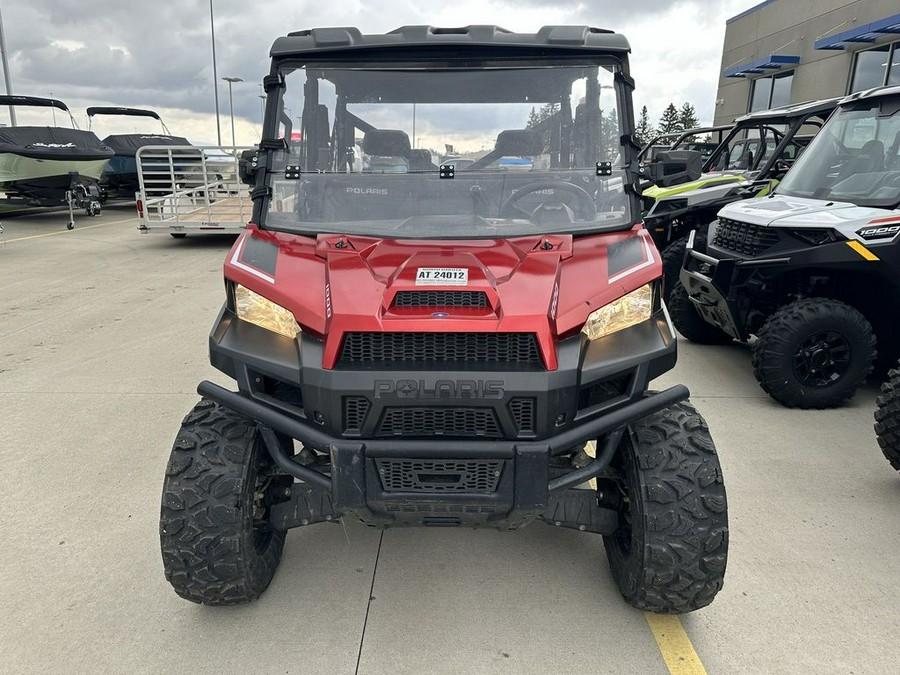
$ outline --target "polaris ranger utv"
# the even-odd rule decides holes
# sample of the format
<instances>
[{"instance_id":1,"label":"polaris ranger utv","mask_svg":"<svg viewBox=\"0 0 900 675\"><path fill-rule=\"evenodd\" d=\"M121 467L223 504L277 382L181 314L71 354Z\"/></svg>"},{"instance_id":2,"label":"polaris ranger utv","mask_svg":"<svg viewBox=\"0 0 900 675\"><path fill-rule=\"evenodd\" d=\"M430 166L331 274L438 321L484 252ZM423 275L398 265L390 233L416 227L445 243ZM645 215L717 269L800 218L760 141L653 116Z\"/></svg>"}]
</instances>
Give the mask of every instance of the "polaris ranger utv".
<instances>
[{"instance_id":1,"label":"polaris ranger utv","mask_svg":"<svg viewBox=\"0 0 900 675\"><path fill-rule=\"evenodd\" d=\"M757 339L751 350L754 372L763 390L788 407L823 408L838 406L854 395L873 367L876 356L876 338L884 357L896 360L900 354L900 132L900 88L894 85L847 96L770 197L731 204L722 209L711 227L705 253L690 239L679 285L669 298L669 308L678 331L693 341L706 342Z\"/></svg>"},{"instance_id":2,"label":"polaris ranger utv","mask_svg":"<svg viewBox=\"0 0 900 675\"><path fill-rule=\"evenodd\" d=\"M705 242L708 228L719 209L732 202L769 194L837 105L837 98L789 105L748 114L738 118L725 138L704 162L699 180L667 187L653 186L643 191L644 223L663 256L666 300L678 281L688 233L697 230L697 244Z\"/></svg>"},{"instance_id":3,"label":"polaris ranger utv","mask_svg":"<svg viewBox=\"0 0 900 675\"><path fill-rule=\"evenodd\" d=\"M889 371L887 381L881 385L882 395L876 398L877 407L875 413L875 430L880 447L893 468L900 471L900 368Z\"/></svg>"},{"instance_id":4,"label":"polaris ranger utv","mask_svg":"<svg viewBox=\"0 0 900 675\"><path fill-rule=\"evenodd\" d=\"M652 161L661 151L678 149L687 150L695 150L699 152L704 161L716 150L733 126L729 124L712 127L699 127L661 134L654 137L643 146L639 152L638 159L643 163Z\"/></svg>"},{"instance_id":5,"label":"polaris ranger utv","mask_svg":"<svg viewBox=\"0 0 900 675\"><path fill-rule=\"evenodd\" d=\"M682 385L651 392L647 382L675 366L676 342L660 297L661 260L641 224L627 40L607 30L555 25L527 35L489 26L446 29L410 25L380 36L348 28L307 29L274 42L262 142L243 167L244 177L253 181L254 217L224 263L226 299L209 338L211 364L237 381L237 392L203 381L197 388L203 399L185 418L175 441L164 482L160 533L166 575L178 594L192 601L222 605L255 599L266 589L277 567L287 529L352 516L374 527L417 526L519 528L535 520L602 535L614 579L628 603L649 611L678 613L708 605L722 586L728 539L725 490L713 440ZM693 161L662 156L650 169L664 184ZM448 145L465 155L482 155L465 167L429 161ZM602 110L616 109L620 129L601 129ZM545 120L526 126L536 105L552 112ZM504 157L528 160L508 170Z\"/></svg>"}]
</instances>

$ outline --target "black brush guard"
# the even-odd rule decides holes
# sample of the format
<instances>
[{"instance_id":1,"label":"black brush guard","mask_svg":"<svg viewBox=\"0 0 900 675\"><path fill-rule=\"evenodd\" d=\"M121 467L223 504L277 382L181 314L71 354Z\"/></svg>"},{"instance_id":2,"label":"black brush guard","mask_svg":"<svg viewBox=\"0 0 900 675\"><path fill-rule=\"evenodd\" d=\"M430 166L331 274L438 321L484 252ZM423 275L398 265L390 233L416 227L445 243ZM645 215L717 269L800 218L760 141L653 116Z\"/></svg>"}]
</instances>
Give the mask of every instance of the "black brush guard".
<instances>
[{"instance_id":1,"label":"black brush guard","mask_svg":"<svg viewBox=\"0 0 900 675\"><path fill-rule=\"evenodd\" d=\"M516 529L538 518L559 526L610 535L618 526L618 511L600 506L595 490L569 489L599 475L612 460L627 425L690 397L688 389L681 384L647 396L559 434L540 441L526 442L512 440L474 441L335 438L260 403L205 380L196 388L199 394L255 421L273 462L281 470L302 482L293 484L289 500L270 506L269 520L277 530L337 519L351 513L367 524L381 527L411 525L492 527L498 529ZM396 459L435 460L500 461L502 466L493 491L400 491L385 489L378 464ZM551 476L550 458L594 439L601 439L596 458L585 466L562 475ZM315 447L329 448L330 464L328 473L298 464L285 448L284 437Z\"/></svg>"}]
</instances>

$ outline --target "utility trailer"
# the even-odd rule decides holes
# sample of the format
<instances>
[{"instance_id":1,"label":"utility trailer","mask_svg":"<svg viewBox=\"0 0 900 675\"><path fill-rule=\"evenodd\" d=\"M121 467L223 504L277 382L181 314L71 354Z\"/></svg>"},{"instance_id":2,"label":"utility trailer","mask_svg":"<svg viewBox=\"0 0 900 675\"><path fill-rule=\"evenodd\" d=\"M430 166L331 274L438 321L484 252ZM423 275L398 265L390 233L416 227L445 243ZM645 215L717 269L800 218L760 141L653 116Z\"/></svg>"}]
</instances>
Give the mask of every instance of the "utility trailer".
<instances>
[{"instance_id":1,"label":"utility trailer","mask_svg":"<svg viewBox=\"0 0 900 675\"><path fill-rule=\"evenodd\" d=\"M135 196L139 222L138 228L141 233L167 233L177 239L190 234L217 233L241 233L251 218L252 206L249 190L239 179L239 157L246 147L222 146L147 145L138 149L136 159L140 191Z\"/></svg>"}]
</instances>

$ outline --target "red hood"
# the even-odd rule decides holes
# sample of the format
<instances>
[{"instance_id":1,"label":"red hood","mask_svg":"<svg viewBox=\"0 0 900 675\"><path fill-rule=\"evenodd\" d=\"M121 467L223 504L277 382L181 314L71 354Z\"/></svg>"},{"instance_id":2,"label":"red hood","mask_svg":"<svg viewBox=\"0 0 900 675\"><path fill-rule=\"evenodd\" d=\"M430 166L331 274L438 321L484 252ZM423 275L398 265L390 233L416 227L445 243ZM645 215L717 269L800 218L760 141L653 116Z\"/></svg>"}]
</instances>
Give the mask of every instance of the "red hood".
<instances>
[{"instance_id":1,"label":"red hood","mask_svg":"<svg viewBox=\"0 0 900 675\"><path fill-rule=\"evenodd\" d=\"M344 237L325 235L313 238L256 229L251 226L236 242L225 264L225 275L292 311L303 330L325 336L324 368L333 368L345 332L527 332L536 334L548 369L557 368L554 341L580 329L592 311L661 276L660 258L646 232L639 226L630 231L575 238L567 234L497 240L388 240L354 236ZM489 307L429 308L393 306L397 291L423 291L460 290L485 291ZM416 285L417 270L425 268L466 269L468 277L466 285ZM626 266L616 263L612 276L609 272L608 248L629 239Z\"/></svg>"}]
</instances>

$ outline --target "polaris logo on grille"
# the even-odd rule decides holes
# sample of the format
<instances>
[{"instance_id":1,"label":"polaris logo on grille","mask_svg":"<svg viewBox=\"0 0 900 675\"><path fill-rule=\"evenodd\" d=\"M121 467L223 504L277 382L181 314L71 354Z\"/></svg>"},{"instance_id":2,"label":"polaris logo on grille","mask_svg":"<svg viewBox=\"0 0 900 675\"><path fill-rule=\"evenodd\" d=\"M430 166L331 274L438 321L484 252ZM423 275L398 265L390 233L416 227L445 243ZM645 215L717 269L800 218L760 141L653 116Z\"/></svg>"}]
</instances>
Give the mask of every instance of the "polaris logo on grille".
<instances>
[{"instance_id":1,"label":"polaris logo on grille","mask_svg":"<svg viewBox=\"0 0 900 675\"><path fill-rule=\"evenodd\" d=\"M881 227L863 228L857 232L863 239L872 239L893 237L900 232L900 224Z\"/></svg>"},{"instance_id":2,"label":"polaris logo on grille","mask_svg":"<svg viewBox=\"0 0 900 675\"><path fill-rule=\"evenodd\" d=\"M388 396L407 399L503 399L505 382L500 380L437 380L432 384L424 380L402 379L400 380L376 380L374 384L374 395L376 399Z\"/></svg>"}]
</instances>

